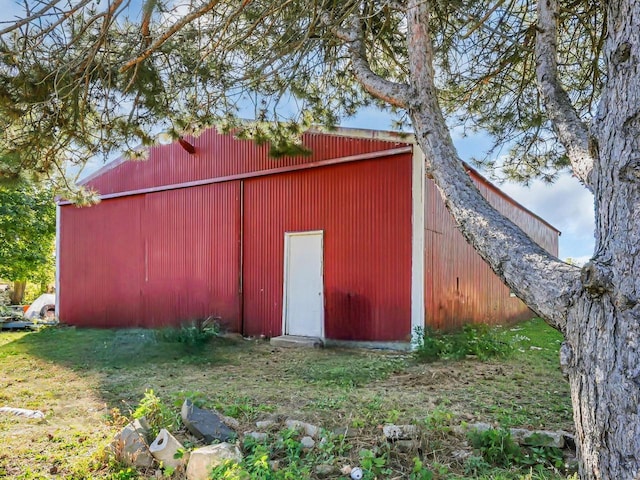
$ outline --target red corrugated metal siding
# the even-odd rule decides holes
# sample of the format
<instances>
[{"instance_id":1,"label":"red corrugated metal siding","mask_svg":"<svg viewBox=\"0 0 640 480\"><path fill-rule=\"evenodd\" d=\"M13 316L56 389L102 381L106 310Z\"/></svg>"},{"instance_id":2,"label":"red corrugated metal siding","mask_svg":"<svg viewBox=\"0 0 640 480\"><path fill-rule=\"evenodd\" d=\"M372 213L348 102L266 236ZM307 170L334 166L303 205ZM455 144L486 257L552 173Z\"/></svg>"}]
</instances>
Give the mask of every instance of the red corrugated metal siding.
<instances>
[{"instance_id":1,"label":"red corrugated metal siding","mask_svg":"<svg viewBox=\"0 0 640 480\"><path fill-rule=\"evenodd\" d=\"M247 180L244 184L244 321L246 334L280 335L282 327L283 266L284 232L324 230L325 335L333 339L383 341L406 340L410 334L411 248L411 154L388 158L327 167L314 170Z\"/></svg>"},{"instance_id":2,"label":"red corrugated metal siding","mask_svg":"<svg viewBox=\"0 0 640 480\"><path fill-rule=\"evenodd\" d=\"M108 200L89 208L78 209L72 206L64 206L61 210L62 221L60 295L60 319L71 324L109 327L130 326L155 327L215 315L232 330L238 331L240 327L239 268L239 238L240 216L239 181L221 184Z\"/></svg>"},{"instance_id":3,"label":"red corrugated metal siding","mask_svg":"<svg viewBox=\"0 0 640 480\"><path fill-rule=\"evenodd\" d=\"M459 233L432 180L426 180L425 203L425 299L426 323L434 328L445 329L455 329L469 322L497 324L528 318L533 314L519 299L510 296L510 291ZM558 240L556 232L500 194L483 180L472 173L472 177L482 193L496 208L515 222L537 242L552 253L557 254Z\"/></svg>"},{"instance_id":4,"label":"red corrugated metal siding","mask_svg":"<svg viewBox=\"0 0 640 480\"><path fill-rule=\"evenodd\" d=\"M146 268L143 292L144 304L144 325L149 327L175 323L186 320L211 316L219 317L224 325L232 331L240 331L239 266L240 218L239 182L226 183L151 194L146 195L145 212L142 229L145 233L145 260Z\"/></svg>"},{"instance_id":5,"label":"red corrugated metal siding","mask_svg":"<svg viewBox=\"0 0 640 480\"><path fill-rule=\"evenodd\" d=\"M59 315L63 321L74 325L106 327L138 325L142 316L142 304L140 296L143 279L143 241L140 228L141 215L144 208L144 197L135 197L105 202L90 208L77 208L73 206L65 206L61 208L62 225L60 243L60 255Z\"/></svg>"},{"instance_id":6,"label":"red corrugated metal siding","mask_svg":"<svg viewBox=\"0 0 640 480\"><path fill-rule=\"evenodd\" d=\"M279 159L274 159L268 156L268 146L257 146L252 141L235 139L231 136L218 134L215 129L207 129L200 137L186 139L196 147L196 153L190 156L179 144L151 147L147 161L130 161L122 163L91 180L87 185L96 189L102 194L126 191L244 173L284 166L303 164L328 159L378 151L393 148L407 143L385 141L374 139L363 139L315 133L304 134L304 145L312 151L311 156L286 157Z\"/></svg>"}]
</instances>

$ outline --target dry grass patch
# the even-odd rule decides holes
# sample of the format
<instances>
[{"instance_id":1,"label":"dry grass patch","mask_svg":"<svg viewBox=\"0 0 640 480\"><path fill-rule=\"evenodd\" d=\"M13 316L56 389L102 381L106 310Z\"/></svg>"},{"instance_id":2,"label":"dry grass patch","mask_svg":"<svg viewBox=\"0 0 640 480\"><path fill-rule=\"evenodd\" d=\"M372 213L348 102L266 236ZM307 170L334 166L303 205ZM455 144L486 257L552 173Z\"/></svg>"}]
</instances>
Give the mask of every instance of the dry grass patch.
<instances>
[{"instance_id":1,"label":"dry grass patch","mask_svg":"<svg viewBox=\"0 0 640 480\"><path fill-rule=\"evenodd\" d=\"M356 460L360 449L371 449L380 441L380 426L386 423L423 423L437 412L445 412L444 423L432 431L440 441L430 452L390 453L394 472L401 472L399 465L422 453L426 461L436 459L444 473L437 478L451 478L459 467L448 455L453 447L447 444L448 426L474 420L512 426L571 429L570 401L567 386L557 367L558 336L539 321L525 323L515 335L517 351L510 357L499 361L481 362L470 360L416 364L410 355L390 352L335 349L313 350L281 349L260 341L214 339L197 348L159 341L154 332L143 330L112 331L68 328L47 329L38 333L0 333L0 405L37 409L47 414L43 421L0 415L0 478L113 478L120 468L107 462L101 451L119 427L120 421L114 410L127 417L135 410L147 389L153 389L166 404L174 407L188 397L205 407L212 407L241 421L240 431L255 429L254 420L269 414L283 414L330 429L346 426L356 428L360 435L351 441Z\"/></svg>"}]
</instances>

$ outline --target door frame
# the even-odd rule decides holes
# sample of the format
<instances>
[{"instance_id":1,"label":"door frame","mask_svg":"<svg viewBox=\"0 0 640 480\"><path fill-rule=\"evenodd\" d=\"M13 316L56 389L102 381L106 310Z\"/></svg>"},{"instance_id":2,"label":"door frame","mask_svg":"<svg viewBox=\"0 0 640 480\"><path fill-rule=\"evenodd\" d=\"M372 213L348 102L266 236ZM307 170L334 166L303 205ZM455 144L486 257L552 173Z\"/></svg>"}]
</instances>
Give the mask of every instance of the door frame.
<instances>
[{"instance_id":1,"label":"door frame","mask_svg":"<svg viewBox=\"0 0 640 480\"><path fill-rule=\"evenodd\" d=\"M311 231L284 232L284 245L283 284L282 320L282 335L288 335L287 324L287 295L289 278L289 272L290 238L294 237L312 235L320 235L321 255L320 261L321 265L320 277L322 286L321 296L322 314L320 329L321 334L320 338L325 339L325 303L324 280L324 230L309 230Z\"/></svg>"}]
</instances>

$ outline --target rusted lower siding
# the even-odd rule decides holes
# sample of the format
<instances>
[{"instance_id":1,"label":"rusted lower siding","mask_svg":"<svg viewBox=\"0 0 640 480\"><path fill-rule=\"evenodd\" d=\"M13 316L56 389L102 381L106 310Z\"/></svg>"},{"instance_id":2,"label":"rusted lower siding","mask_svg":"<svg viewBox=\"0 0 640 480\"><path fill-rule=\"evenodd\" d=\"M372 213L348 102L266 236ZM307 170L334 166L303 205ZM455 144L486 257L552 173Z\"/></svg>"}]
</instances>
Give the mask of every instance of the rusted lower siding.
<instances>
[{"instance_id":1,"label":"rusted lower siding","mask_svg":"<svg viewBox=\"0 0 640 480\"><path fill-rule=\"evenodd\" d=\"M320 169L249 180L244 182L244 314L245 334L281 335L282 323L283 268L284 232L324 230L325 334L330 339L383 341L406 340L410 333L411 251L411 154L387 158L326 167Z\"/></svg>"},{"instance_id":2,"label":"rusted lower siding","mask_svg":"<svg viewBox=\"0 0 640 480\"><path fill-rule=\"evenodd\" d=\"M107 200L93 207L81 209L68 205L61 208L62 223L60 293L60 317L63 321L77 325L109 327L130 326L154 327L213 316L220 317L229 328L237 331L240 327L240 299L238 291L240 206L239 181L220 184Z\"/></svg>"},{"instance_id":3,"label":"rusted lower siding","mask_svg":"<svg viewBox=\"0 0 640 480\"><path fill-rule=\"evenodd\" d=\"M456 227L433 182L427 178L425 188L425 319L427 325L441 329L455 329L469 322L499 324L529 318L534 314L518 299L511 296L509 290L466 241ZM485 198L501 212L518 224L531 238L556 256L558 251L558 231L516 204L472 171L471 176Z\"/></svg>"},{"instance_id":4,"label":"rusted lower siding","mask_svg":"<svg viewBox=\"0 0 640 480\"><path fill-rule=\"evenodd\" d=\"M185 138L196 147L196 154L189 155L179 144L161 145L150 148L147 161L114 162L113 166L108 166L88 182L87 186L91 187L103 194L128 191L205 179L214 178L287 166L304 164L329 159L379 151L406 145L406 142L394 142L375 139L365 139L314 133L308 133L303 136L303 143L313 153L308 156L287 157L275 159L268 155L268 146L257 146L254 142L247 140L238 140L230 135L221 135L214 129L208 129L198 138Z\"/></svg>"}]
</instances>

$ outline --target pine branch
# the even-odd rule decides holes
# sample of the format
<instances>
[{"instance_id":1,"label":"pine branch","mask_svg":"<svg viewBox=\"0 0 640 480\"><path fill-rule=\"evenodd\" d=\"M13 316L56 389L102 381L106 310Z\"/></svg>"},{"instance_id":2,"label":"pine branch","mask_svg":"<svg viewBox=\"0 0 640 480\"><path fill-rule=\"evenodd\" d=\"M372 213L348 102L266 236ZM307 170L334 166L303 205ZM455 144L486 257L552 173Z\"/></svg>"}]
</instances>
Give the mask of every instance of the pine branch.
<instances>
[{"instance_id":1,"label":"pine branch","mask_svg":"<svg viewBox=\"0 0 640 480\"><path fill-rule=\"evenodd\" d=\"M365 45L362 38L362 33L357 15L353 15L351 22L351 28L347 29L342 28L333 22L329 14L325 12L321 18L323 22L333 33L338 38L347 44L351 60L354 75L366 91L375 97L380 99L396 107L403 108L407 106L409 98L409 89L408 85L387 80L373 72L367 58Z\"/></svg>"},{"instance_id":2,"label":"pine branch","mask_svg":"<svg viewBox=\"0 0 640 480\"><path fill-rule=\"evenodd\" d=\"M538 1L538 30L536 36L535 48L536 62L536 75L539 89L547 114L551 121L555 132L560 142L565 148L574 172L581 181L591 190L590 173L593 167L594 159L589 147L589 129L581 120L571 102L567 93L560 84L558 77L557 55L558 5L557 0Z\"/></svg>"}]
</instances>

